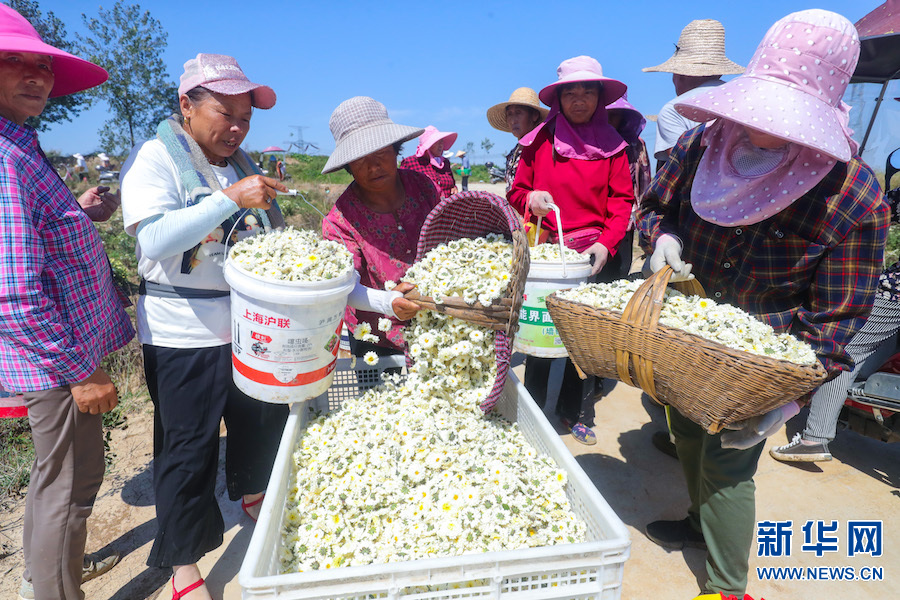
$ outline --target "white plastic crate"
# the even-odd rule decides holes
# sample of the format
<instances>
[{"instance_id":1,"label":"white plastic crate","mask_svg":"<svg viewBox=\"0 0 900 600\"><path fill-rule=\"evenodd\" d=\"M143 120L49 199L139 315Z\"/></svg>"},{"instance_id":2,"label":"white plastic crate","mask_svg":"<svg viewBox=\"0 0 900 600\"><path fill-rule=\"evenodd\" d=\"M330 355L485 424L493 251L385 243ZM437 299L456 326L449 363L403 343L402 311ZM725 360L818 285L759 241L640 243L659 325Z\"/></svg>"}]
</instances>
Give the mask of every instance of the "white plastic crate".
<instances>
[{"instance_id":1,"label":"white plastic crate","mask_svg":"<svg viewBox=\"0 0 900 600\"><path fill-rule=\"evenodd\" d=\"M619 600L625 561L629 557L630 539L626 528L583 471L512 371L496 409L507 419L517 422L526 439L541 453L549 456L568 473L567 495L576 514L587 523L587 542L506 551L279 575L282 521L286 495L292 473L291 455L312 411L336 410L344 399L353 397L380 381L379 374L384 369L404 366L403 357L382 358L374 368L359 360L353 370L350 359L339 359L333 384L328 393L305 404L294 404L287 422L260 515L239 574L243 600L367 600L384 598L390 600L465 600L474 599L509 600Z\"/></svg>"}]
</instances>

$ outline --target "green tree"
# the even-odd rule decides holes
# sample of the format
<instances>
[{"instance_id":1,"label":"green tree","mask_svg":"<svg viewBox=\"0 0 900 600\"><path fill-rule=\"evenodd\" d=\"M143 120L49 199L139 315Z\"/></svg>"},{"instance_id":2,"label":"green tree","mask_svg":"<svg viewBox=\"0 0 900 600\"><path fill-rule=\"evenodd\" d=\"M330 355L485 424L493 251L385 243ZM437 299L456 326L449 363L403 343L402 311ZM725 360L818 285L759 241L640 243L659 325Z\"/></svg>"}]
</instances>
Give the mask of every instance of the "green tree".
<instances>
[{"instance_id":1,"label":"green tree","mask_svg":"<svg viewBox=\"0 0 900 600\"><path fill-rule=\"evenodd\" d=\"M28 20L34 27L44 42L67 52L75 53L74 45L67 40L67 34L64 23L51 10L42 15L37 0L7 0L7 4ZM87 104L85 94L79 93L50 99L41 115L37 117L30 117L26 123L38 130L45 130L55 123L70 121L82 111Z\"/></svg>"},{"instance_id":2,"label":"green tree","mask_svg":"<svg viewBox=\"0 0 900 600\"><path fill-rule=\"evenodd\" d=\"M481 148L486 152L484 153L489 155L492 148L493 148L494 144L490 139L486 137L481 143Z\"/></svg>"},{"instance_id":3,"label":"green tree","mask_svg":"<svg viewBox=\"0 0 900 600\"><path fill-rule=\"evenodd\" d=\"M157 124L177 107L177 89L166 70L161 54L167 46L167 34L160 23L138 5L127 4L122 0L117 0L110 11L100 8L95 19L82 14L82 20L88 32L86 36L78 35L78 44L83 57L104 67L110 74L109 81L90 91L93 99L107 103L110 116L99 132L101 146L105 151L116 154L127 153L136 143L154 136Z\"/></svg>"}]
</instances>

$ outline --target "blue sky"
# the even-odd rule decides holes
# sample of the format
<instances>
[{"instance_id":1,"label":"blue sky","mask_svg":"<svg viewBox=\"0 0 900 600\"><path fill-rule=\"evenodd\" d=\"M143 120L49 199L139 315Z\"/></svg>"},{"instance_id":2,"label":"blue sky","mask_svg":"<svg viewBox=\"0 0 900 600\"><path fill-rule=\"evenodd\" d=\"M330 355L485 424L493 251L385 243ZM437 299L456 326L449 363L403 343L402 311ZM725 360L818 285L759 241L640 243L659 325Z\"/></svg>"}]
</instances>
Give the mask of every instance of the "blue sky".
<instances>
[{"instance_id":1,"label":"blue sky","mask_svg":"<svg viewBox=\"0 0 900 600\"><path fill-rule=\"evenodd\" d=\"M275 88L279 101L273 109L256 111L244 147L252 151L291 140L292 126L304 126L302 136L328 155L334 146L327 121L339 102L356 95L369 95L384 103L395 122L422 127L429 125L460 133L456 148L475 142L475 162L486 160L479 143L486 137L495 143L493 159L513 146L513 136L490 128L484 115L489 106L507 100L512 90L522 85L540 89L556 79L556 69L561 60L584 53L600 60L605 75L622 80L629 86L629 100L645 114L654 114L675 93L668 73L643 73L640 68L659 64L671 56L681 28L695 18L716 18L725 24L727 56L745 65L770 24L796 9L821 8L838 11L854 22L880 4L880 0L757 0L753 2L630 0L479 2L310 1L156 0L141 3L170 32L164 59L174 83L180 75L184 61L202 51L234 55L252 80ZM67 153L97 151L97 132L106 116L102 106L82 114L75 122L59 125L41 136L43 147ZM81 12L94 17L99 1L40 0L41 11L52 11L65 21L70 35L82 30ZM649 145L654 137L650 123L644 136ZM404 147L404 155L414 151L414 141Z\"/></svg>"}]
</instances>

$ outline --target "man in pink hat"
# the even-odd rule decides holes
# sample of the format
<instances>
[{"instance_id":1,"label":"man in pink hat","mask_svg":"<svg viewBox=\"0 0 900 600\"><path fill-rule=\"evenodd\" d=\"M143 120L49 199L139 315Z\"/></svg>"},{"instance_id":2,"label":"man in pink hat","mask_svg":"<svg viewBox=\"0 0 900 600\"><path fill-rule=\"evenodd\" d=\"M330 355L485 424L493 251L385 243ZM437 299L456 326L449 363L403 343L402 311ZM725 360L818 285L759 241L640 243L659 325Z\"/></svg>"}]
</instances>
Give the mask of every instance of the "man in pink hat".
<instances>
[{"instance_id":1,"label":"man in pink hat","mask_svg":"<svg viewBox=\"0 0 900 600\"><path fill-rule=\"evenodd\" d=\"M0 230L0 332L0 383L6 389L24 393L36 454L26 501L23 540L26 569L20 597L47 600L83 600L81 589L87 523L105 468L101 415L117 405L116 387L99 364L105 355L125 345L135 333L116 292L102 242L92 222L58 176L39 147L35 131L24 122L41 114L48 98L74 93L104 83L108 74L101 68L44 43L31 25L13 9L0 4Z\"/></svg>"},{"instance_id":2,"label":"man in pink hat","mask_svg":"<svg viewBox=\"0 0 900 600\"><path fill-rule=\"evenodd\" d=\"M874 173L860 158L847 126L849 107L841 100L859 57L859 40L853 25L840 15L818 9L789 14L770 28L743 75L674 105L678 112L692 120L709 124L683 134L642 201L640 228L652 251L649 267L655 271L668 264L683 278L693 270L715 301L735 304L773 327L776 332L790 332L811 345L825 369L834 375L853 366L844 346L869 316L880 272L889 214ZM719 598L720 593L742 595L746 589L750 550L756 525L754 474L766 439L799 410L798 400L785 397L787 405L734 426L734 430L712 435L672 409L671 423L691 502L685 520L651 522L646 529L649 539L667 548L708 548L706 594L699 598Z\"/></svg>"}]
</instances>

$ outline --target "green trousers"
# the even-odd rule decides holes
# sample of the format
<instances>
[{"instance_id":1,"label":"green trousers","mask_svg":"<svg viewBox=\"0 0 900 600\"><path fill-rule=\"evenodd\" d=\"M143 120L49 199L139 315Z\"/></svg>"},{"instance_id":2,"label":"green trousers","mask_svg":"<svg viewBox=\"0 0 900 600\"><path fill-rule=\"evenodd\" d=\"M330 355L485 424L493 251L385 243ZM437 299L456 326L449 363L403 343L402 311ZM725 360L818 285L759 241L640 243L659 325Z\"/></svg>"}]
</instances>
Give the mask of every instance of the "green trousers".
<instances>
[{"instance_id":1,"label":"green trousers","mask_svg":"<svg viewBox=\"0 0 900 600\"><path fill-rule=\"evenodd\" d=\"M687 485L691 502L688 513L692 526L703 533L708 548L707 567L708 580L705 586L707 592L722 592L740 597L746 592L749 565L749 554L753 541L756 526L755 505L755 485L753 479L764 444L745 450L722 448L720 434L710 435L700 426L681 415L677 410L671 409L670 424Z\"/></svg>"}]
</instances>

